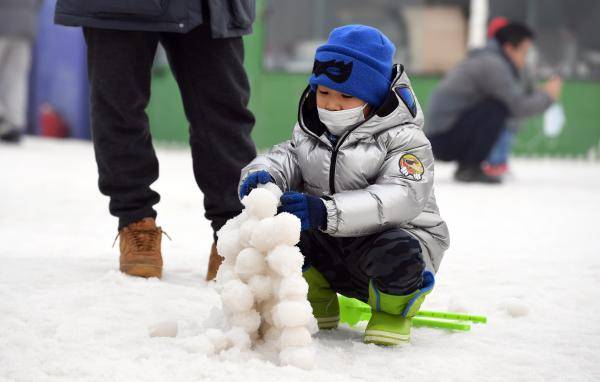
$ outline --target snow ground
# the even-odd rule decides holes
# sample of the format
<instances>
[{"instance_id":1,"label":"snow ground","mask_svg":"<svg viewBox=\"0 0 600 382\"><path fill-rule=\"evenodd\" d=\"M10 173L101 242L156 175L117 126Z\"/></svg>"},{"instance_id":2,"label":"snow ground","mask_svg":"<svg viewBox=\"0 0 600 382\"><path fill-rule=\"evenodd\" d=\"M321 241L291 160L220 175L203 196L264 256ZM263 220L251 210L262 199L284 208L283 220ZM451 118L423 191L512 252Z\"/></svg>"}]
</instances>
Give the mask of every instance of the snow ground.
<instances>
[{"instance_id":1,"label":"snow ground","mask_svg":"<svg viewBox=\"0 0 600 382\"><path fill-rule=\"evenodd\" d=\"M96 190L97 175L91 145L87 142L29 139L20 147L0 146L0 366L0 381L132 381L136 380L157 381L331 381L354 380L383 381L401 380L414 381L600 381L600 230L600 163L563 160L514 160L514 179L502 186L462 185L451 182L452 166L437 164L436 193L441 211L451 228L452 244L438 273L436 289L423 306L428 309L462 311L489 316L487 325L474 326L471 332L448 332L432 329L414 329L412 346L390 349L362 344L360 330L346 327L316 336L317 367L311 371L276 366L274 355L264 351L248 354L229 353L215 357L206 357L203 322L220 300L211 285L203 281L211 238L209 224L203 219L202 196L196 189L188 150L167 147L158 150L162 175L155 187L164 198L158 206L159 222L174 240L164 240L164 280L129 278L118 273L118 248L110 248L116 232L116 221L107 212L107 199ZM150 338L148 327L165 320L178 322L179 332L176 338Z\"/></svg>"}]
</instances>

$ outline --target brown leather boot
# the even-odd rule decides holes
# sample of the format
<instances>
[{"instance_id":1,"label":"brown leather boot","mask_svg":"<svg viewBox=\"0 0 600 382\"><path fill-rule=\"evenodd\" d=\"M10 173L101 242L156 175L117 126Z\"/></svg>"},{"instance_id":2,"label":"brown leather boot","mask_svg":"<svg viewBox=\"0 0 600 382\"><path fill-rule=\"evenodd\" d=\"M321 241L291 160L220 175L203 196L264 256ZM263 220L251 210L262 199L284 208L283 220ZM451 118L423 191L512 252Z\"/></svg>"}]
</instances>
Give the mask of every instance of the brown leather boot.
<instances>
[{"instance_id":1,"label":"brown leather boot","mask_svg":"<svg viewBox=\"0 0 600 382\"><path fill-rule=\"evenodd\" d=\"M161 277L163 263L161 255L161 247L162 229L156 226L154 218L145 218L121 229L119 233L120 239L120 271L131 276L148 277Z\"/></svg>"},{"instance_id":2,"label":"brown leather boot","mask_svg":"<svg viewBox=\"0 0 600 382\"><path fill-rule=\"evenodd\" d=\"M219 255L216 247L216 243L213 243L211 249L208 265L207 273L206 277L206 281L210 281L214 279L220 266L224 259L224 258Z\"/></svg>"}]
</instances>

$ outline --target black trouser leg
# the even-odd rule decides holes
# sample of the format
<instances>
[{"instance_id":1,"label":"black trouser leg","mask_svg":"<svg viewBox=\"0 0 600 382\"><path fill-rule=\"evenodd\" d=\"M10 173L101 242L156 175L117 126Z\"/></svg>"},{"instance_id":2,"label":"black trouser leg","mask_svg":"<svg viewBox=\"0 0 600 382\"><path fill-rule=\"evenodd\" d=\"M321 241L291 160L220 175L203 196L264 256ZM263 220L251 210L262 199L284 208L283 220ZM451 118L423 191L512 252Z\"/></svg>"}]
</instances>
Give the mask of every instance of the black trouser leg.
<instances>
[{"instance_id":1,"label":"black trouser leg","mask_svg":"<svg viewBox=\"0 0 600 382\"><path fill-rule=\"evenodd\" d=\"M87 45L88 72L90 88L92 138L94 146L99 175L99 188L102 193L110 197L109 209L111 214L119 218L119 228L146 217L155 217L156 213L152 206L160 200L159 195L149 187L158 177L159 170L158 163L151 140L148 119L145 110L150 96L151 68L158 41L158 34L149 32L122 31L91 28L84 28L84 34Z\"/></svg>"},{"instance_id":2,"label":"black trouser leg","mask_svg":"<svg viewBox=\"0 0 600 382\"><path fill-rule=\"evenodd\" d=\"M302 233L299 246L305 258L306 265L314 266L329 282L335 291L344 295L367 301L368 297L368 287L370 280L382 292L395 295L407 295L422 286L422 276L425 266L419 241L400 228L395 228L383 232L363 237L345 238L336 238L318 231L306 231Z\"/></svg>"},{"instance_id":3,"label":"black trouser leg","mask_svg":"<svg viewBox=\"0 0 600 382\"><path fill-rule=\"evenodd\" d=\"M204 195L204 204L207 218L212 221L212 227L216 231L230 218L241 212L242 206L238 198L237 189L241 169L256 156L256 150L250 134L254 124L254 117L247 107L249 99L249 84L243 65L243 43L241 38L211 39L209 24L204 24L186 34L161 33L161 42L167 52L172 70L177 80L182 96L186 115L190 125L190 142L192 150L194 175L197 183Z\"/></svg>"},{"instance_id":4,"label":"black trouser leg","mask_svg":"<svg viewBox=\"0 0 600 382\"><path fill-rule=\"evenodd\" d=\"M484 161L488 156L494 144L505 127L508 116L508 110L504 104L495 100L489 99L481 102L461 115L452 128L447 132L429 137L434 155L438 159L445 161L457 161L462 165L477 165Z\"/></svg>"}]
</instances>

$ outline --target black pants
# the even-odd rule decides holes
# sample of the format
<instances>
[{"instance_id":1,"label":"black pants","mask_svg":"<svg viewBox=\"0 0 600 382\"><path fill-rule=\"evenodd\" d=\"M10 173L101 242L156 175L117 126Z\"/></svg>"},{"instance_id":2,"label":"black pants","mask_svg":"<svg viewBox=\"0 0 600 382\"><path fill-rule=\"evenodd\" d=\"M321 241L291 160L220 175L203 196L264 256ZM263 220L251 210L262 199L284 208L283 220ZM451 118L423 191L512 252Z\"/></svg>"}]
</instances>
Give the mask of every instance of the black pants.
<instances>
[{"instance_id":1,"label":"black pants","mask_svg":"<svg viewBox=\"0 0 600 382\"><path fill-rule=\"evenodd\" d=\"M315 267L327 280L335 291L349 297L353 297L364 301L368 301L368 287L370 280L381 292L397 295L407 295L422 286L422 277L425 266L419 241L400 228L395 228L383 232L362 237L340 238L333 237L319 231L304 231L301 235L299 246L305 258L304 269L311 266Z\"/></svg>"},{"instance_id":2,"label":"black pants","mask_svg":"<svg viewBox=\"0 0 600 382\"><path fill-rule=\"evenodd\" d=\"M151 68L159 40L166 50L171 68L179 86L189 127L194 176L203 194L206 217L211 220L213 229L217 230L230 218L239 213L242 207L236 194L241 168L255 157L256 151L250 135L255 119L247 107L249 99L249 84L243 65L243 43L241 38L211 39L210 25L206 23L186 34L107 30L92 28L83 28L88 48L88 71L91 93L92 134L99 175L100 192L110 197L109 211L119 219L119 228L143 218L157 216L153 207L161 197L149 187L159 177L159 166L152 143L146 109L150 96Z\"/></svg>"},{"instance_id":3,"label":"black pants","mask_svg":"<svg viewBox=\"0 0 600 382\"><path fill-rule=\"evenodd\" d=\"M428 137L431 143L435 158L444 161L457 161L462 165L478 165L486 159L505 126L509 114L505 104L490 98L479 103L462 114L451 129L444 133Z\"/></svg>"}]
</instances>

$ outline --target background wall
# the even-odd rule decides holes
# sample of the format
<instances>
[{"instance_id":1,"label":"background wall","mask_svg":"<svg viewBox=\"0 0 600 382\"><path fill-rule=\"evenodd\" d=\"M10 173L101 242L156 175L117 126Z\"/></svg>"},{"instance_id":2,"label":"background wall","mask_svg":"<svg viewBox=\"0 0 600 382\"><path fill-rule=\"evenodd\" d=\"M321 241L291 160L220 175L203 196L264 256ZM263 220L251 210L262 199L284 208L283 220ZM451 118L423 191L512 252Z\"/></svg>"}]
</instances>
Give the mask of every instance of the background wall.
<instances>
[{"instance_id":1,"label":"background wall","mask_svg":"<svg viewBox=\"0 0 600 382\"><path fill-rule=\"evenodd\" d=\"M245 39L246 51L245 64L251 81L252 91L250 106L256 117L257 122L253 135L258 147L263 149L288 138L296 119L298 98L306 86L310 70L306 65L312 65L312 61L299 59L286 65L277 54L277 41L270 37L287 21L292 23L292 18L284 13L275 17L267 2L259 0L254 33ZM546 156L566 156L600 158L600 82L594 77L584 80L578 78L577 73L566 73L566 80L561 99L566 115L566 126L557 138L547 138L542 131L542 116L525 121L523 128L518 135L514 150L517 155ZM181 105L179 92L169 70L165 68L156 72L153 79L153 93L149 111L154 137L169 141L187 142L188 130ZM406 65L414 88L423 108L427 111L428 99L443 73L432 73L419 57L406 53L407 48L399 48L398 60L413 62ZM540 69L553 67L541 59ZM464 2L457 2L456 9L464 9ZM329 23L328 30L318 30L320 36L329 32ZM340 23L352 22L357 19L347 19ZM303 55L312 54L304 47ZM364 19L365 15L358 15L358 21ZM502 7L498 12L507 12ZM316 5L324 3L314 0ZM411 43L407 41L396 44ZM539 54L543 57L544 50Z\"/></svg>"}]
</instances>

